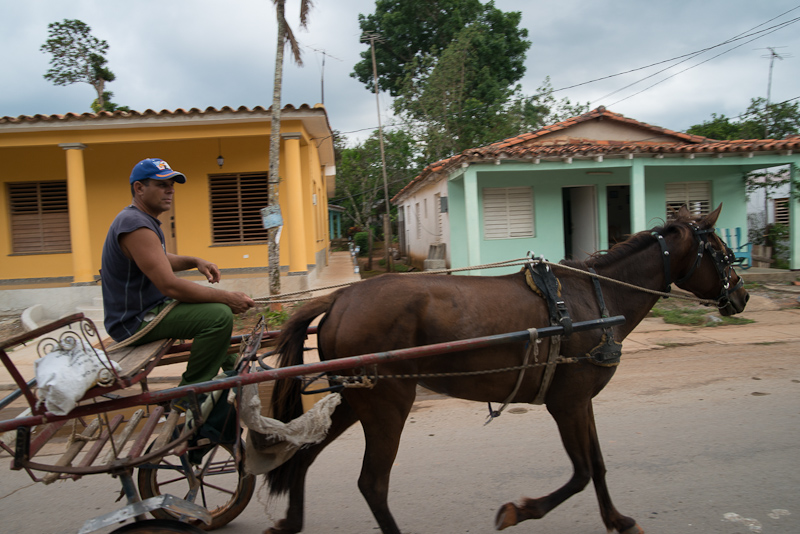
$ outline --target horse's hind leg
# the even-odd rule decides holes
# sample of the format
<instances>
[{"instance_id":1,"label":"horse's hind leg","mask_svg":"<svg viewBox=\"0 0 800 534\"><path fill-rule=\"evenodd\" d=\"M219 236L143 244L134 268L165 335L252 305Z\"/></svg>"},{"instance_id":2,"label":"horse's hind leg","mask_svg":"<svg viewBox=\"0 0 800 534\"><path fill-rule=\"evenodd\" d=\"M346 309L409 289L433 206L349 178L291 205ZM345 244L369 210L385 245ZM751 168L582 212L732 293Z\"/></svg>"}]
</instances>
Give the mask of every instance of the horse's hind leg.
<instances>
[{"instance_id":1,"label":"horse's hind leg","mask_svg":"<svg viewBox=\"0 0 800 534\"><path fill-rule=\"evenodd\" d=\"M372 391L352 391L348 398L359 417L363 428L366 442L365 454L358 483L359 489L367 502L383 534L401 534L388 506L388 496L390 472L397 453L403 427L416 395L414 383L404 384L396 382L379 392L377 388Z\"/></svg>"},{"instance_id":2,"label":"horse's hind leg","mask_svg":"<svg viewBox=\"0 0 800 534\"><path fill-rule=\"evenodd\" d=\"M291 477L289 489L289 499L285 518L276 522L274 526L265 530L263 534L295 534L302 531L304 518L304 499L306 475L309 468L323 449L338 437L358 420L355 414L347 402L343 400L333 413L331 426L325 439L318 444L298 450L295 454L287 463L287 467L291 465L289 473Z\"/></svg>"},{"instance_id":3,"label":"horse's hind leg","mask_svg":"<svg viewBox=\"0 0 800 534\"><path fill-rule=\"evenodd\" d=\"M605 481L605 467L598 441L590 399L586 404L574 403L564 407L548 404L548 409L556 421L565 449L573 464L573 475L565 485L549 495L535 499L524 499L521 504L508 503L502 506L496 517L496 528L500 530L528 519L539 519L573 495L583 490L591 479L594 481L604 523L609 530L615 530L623 534L634 534L642 531L634 520L619 513L612 504Z\"/></svg>"}]
</instances>

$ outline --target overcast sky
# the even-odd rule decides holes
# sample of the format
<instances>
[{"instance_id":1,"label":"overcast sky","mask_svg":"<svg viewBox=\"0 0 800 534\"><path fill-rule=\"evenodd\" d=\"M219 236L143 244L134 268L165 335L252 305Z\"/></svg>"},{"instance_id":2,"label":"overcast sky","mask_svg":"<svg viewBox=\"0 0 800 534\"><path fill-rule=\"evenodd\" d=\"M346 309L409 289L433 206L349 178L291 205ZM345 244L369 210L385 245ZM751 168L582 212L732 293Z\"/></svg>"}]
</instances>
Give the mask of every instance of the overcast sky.
<instances>
[{"instance_id":1,"label":"overcast sky","mask_svg":"<svg viewBox=\"0 0 800 534\"><path fill-rule=\"evenodd\" d=\"M522 11L522 23L532 44L528 52L522 90L532 94L548 75L554 90L584 84L556 92L556 97L608 108L631 118L680 132L711 117L712 113L736 116L747 108L752 97L767 97L771 47L784 58L774 60L770 101L779 102L800 97L800 24L792 23L721 46L679 64L678 60L643 69L648 65L709 48L741 35L755 33L800 17L799 0L667 0L659 2L636 0L496 0L496 6L505 11ZM117 76L106 88L114 92L112 101L138 111L271 105L276 24L271 0L0 0L0 116L88 112L95 93L90 85L55 86L43 78L51 56L38 50L47 38L47 23L77 18L90 26L94 35L109 42L108 66ZM352 141L364 138L378 123L375 96L349 75L366 45L361 42L357 16L374 12L373 0L315 0L308 31L294 31L304 47L304 68L286 62L282 103L296 105L322 103L321 81L324 77L324 100L332 128L341 131ZM287 0L287 18L296 29L299 0ZM388 95L381 96L383 126L391 125ZM635 69L639 70L593 83L586 82Z\"/></svg>"}]
</instances>

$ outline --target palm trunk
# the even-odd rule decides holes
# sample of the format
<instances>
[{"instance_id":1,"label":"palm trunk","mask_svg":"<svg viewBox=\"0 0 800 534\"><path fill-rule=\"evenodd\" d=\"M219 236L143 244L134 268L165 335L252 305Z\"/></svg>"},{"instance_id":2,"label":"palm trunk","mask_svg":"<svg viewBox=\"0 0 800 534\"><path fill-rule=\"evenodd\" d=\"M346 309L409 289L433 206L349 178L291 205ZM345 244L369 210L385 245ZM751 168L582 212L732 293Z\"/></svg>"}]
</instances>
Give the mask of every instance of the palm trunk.
<instances>
[{"instance_id":1,"label":"palm trunk","mask_svg":"<svg viewBox=\"0 0 800 534\"><path fill-rule=\"evenodd\" d=\"M276 2L276 7L278 26L275 70L272 102L270 147L269 155L268 198L269 206L279 206L279 161L281 106L282 72L285 43L284 30L285 19L284 12L284 1ZM268 232L268 259L269 265L268 270L270 295L276 295L281 293L280 270L280 262L279 245L276 240L278 228L270 228Z\"/></svg>"}]
</instances>

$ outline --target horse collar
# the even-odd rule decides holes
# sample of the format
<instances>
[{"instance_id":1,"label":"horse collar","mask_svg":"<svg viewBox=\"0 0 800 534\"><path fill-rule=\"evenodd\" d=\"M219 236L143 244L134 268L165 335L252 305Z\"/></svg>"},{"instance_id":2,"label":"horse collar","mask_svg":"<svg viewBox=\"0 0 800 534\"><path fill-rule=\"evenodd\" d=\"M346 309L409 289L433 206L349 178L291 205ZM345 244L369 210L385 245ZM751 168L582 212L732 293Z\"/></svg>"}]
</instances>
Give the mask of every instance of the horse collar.
<instances>
[{"instance_id":1,"label":"horse collar","mask_svg":"<svg viewBox=\"0 0 800 534\"><path fill-rule=\"evenodd\" d=\"M563 336L567 338L572 334L572 321L569 315L565 302L561 299L560 282L555 276L551 269L543 262L531 262L527 263L526 279L529 286L540 296L544 298L548 306L551 325L564 327Z\"/></svg>"}]
</instances>

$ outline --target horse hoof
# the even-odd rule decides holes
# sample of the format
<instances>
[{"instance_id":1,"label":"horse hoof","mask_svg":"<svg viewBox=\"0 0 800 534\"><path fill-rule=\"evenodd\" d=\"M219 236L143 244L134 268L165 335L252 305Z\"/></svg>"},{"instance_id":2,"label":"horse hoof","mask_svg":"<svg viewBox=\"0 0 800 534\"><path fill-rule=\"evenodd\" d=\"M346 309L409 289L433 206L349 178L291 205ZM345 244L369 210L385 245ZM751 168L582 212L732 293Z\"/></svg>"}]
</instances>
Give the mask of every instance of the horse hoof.
<instances>
[{"instance_id":1,"label":"horse hoof","mask_svg":"<svg viewBox=\"0 0 800 534\"><path fill-rule=\"evenodd\" d=\"M622 534L644 534L644 530L637 524L634 524L633 526L619 533Z\"/></svg>"},{"instance_id":2,"label":"horse hoof","mask_svg":"<svg viewBox=\"0 0 800 534\"><path fill-rule=\"evenodd\" d=\"M496 530L502 530L510 526L514 526L518 523L517 510L516 506L512 503L507 503L501 507L496 516L495 525Z\"/></svg>"}]
</instances>

